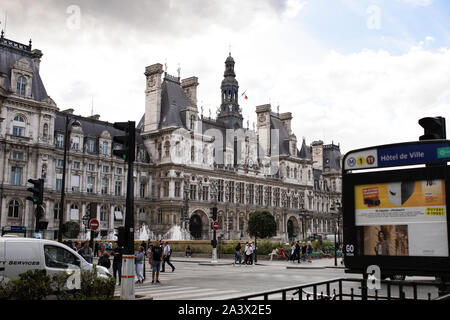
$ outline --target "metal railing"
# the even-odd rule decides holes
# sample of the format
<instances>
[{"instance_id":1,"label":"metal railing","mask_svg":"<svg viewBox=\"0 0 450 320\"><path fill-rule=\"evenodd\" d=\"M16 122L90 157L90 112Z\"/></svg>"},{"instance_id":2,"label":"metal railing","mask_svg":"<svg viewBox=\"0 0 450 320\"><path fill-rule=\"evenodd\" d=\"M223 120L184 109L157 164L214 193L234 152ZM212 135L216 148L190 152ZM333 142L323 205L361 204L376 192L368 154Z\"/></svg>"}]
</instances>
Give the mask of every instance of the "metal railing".
<instances>
[{"instance_id":1,"label":"metal railing","mask_svg":"<svg viewBox=\"0 0 450 320\"><path fill-rule=\"evenodd\" d=\"M435 281L392 281L384 280L380 281L382 287L377 290L367 288L367 280L352 278L337 278L325 281L267 291L243 296L235 297L229 300L450 300L450 295L439 296L438 290L439 282Z\"/></svg>"}]
</instances>

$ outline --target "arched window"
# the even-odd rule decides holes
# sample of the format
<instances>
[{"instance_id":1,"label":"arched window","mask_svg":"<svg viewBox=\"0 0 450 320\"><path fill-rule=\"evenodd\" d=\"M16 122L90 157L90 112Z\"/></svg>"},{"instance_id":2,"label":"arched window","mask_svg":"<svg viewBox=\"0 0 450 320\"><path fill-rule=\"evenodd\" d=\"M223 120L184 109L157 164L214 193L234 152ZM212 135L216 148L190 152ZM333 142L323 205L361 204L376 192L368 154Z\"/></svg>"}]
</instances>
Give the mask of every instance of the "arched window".
<instances>
[{"instance_id":1,"label":"arched window","mask_svg":"<svg viewBox=\"0 0 450 320\"><path fill-rule=\"evenodd\" d=\"M21 115L17 115L14 117L13 126L13 130L12 134L15 136L19 136L21 137L25 136L25 121L24 117L20 116Z\"/></svg>"},{"instance_id":2,"label":"arched window","mask_svg":"<svg viewBox=\"0 0 450 320\"><path fill-rule=\"evenodd\" d=\"M25 96L26 92L26 80L23 76L19 76L17 80L17 90L16 90L18 95Z\"/></svg>"},{"instance_id":3,"label":"arched window","mask_svg":"<svg viewBox=\"0 0 450 320\"><path fill-rule=\"evenodd\" d=\"M24 118L22 116L18 115L14 117L14 121L21 122L25 122Z\"/></svg>"},{"instance_id":4,"label":"arched window","mask_svg":"<svg viewBox=\"0 0 450 320\"><path fill-rule=\"evenodd\" d=\"M14 218L18 218L19 216L19 204L18 200L12 200L9 202L8 213L8 217Z\"/></svg>"},{"instance_id":5,"label":"arched window","mask_svg":"<svg viewBox=\"0 0 450 320\"><path fill-rule=\"evenodd\" d=\"M297 179L297 168L294 168L294 179Z\"/></svg>"}]
</instances>

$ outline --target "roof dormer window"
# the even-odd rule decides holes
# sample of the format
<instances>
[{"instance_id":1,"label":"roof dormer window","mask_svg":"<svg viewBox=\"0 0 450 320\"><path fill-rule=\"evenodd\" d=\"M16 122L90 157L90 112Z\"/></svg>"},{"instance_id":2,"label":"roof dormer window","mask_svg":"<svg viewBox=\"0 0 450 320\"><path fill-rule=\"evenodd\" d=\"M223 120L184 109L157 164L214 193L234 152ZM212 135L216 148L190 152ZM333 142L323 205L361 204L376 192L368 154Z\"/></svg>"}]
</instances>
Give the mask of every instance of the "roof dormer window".
<instances>
[{"instance_id":1,"label":"roof dormer window","mask_svg":"<svg viewBox=\"0 0 450 320\"><path fill-rule=\"evenodd\" d=\"M23 76L19 76L17 80L17 88L16 92L18 95L25 96L26 92L26 86L27 82L25 78Z\"/></svg>"}]
</instances>

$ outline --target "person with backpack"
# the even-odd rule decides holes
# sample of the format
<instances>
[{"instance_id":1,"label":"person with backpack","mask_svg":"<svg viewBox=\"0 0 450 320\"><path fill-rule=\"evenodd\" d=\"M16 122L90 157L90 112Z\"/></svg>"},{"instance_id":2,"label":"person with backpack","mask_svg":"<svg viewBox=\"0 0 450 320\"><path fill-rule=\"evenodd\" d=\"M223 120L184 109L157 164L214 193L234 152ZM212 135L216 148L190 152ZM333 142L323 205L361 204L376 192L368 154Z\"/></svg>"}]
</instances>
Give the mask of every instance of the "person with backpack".
<instances>
[{"instance_id":1,"label":"person with backpack","mask_svg":"<svg viewBox=\"0 0 450 320\"><path fill-rule=\"evenodd\" d=\"M241 265L241 245L242 244L238 243L235 248L235 260L233 264L234 264L238 261L239 261L239 265Z\"/></svg>"},{"instance_id":2,"label":"person with backpack","mask_svg":"<svg viewBox=\"0 0 450 320\"><path fill-rule=\"evenodd\" d=\"M102 266L108 269L109 269L111 265L110 260L110 256L107 251L106 248L105 244L102 244L101 250L98 253L99 260L98 261L98 265Z\"/></svg>"},{"instance_id":3,"label":"person with backpack","mask_svg":"<svg viewBox=\"0 0 450 320\"><path fill-rule=\"evenodd\" d=\"M161 272L165 272L165 263L167 262L168 265L171 266L173 273L175 270L175 268L170 261L170 258L172 251L168 242L166 240L163 253L163 259L162 268Z\"/></svg>"},{"instance_id":4,"label":"person with backpack","mask_svg":"<svg viewBox=\"0 0 450 320\"><path fill-rule=\"evenodd\" d=\"M161 283L159 281L159 275L161 263L162 255L162 249L159 241L156 241L156 243L154 247L153 245L152 252L153 263L152 276L152 284L157 283ZM155 273L156 275L156 283L155 281Z\"/></svg>"}]
</instances>

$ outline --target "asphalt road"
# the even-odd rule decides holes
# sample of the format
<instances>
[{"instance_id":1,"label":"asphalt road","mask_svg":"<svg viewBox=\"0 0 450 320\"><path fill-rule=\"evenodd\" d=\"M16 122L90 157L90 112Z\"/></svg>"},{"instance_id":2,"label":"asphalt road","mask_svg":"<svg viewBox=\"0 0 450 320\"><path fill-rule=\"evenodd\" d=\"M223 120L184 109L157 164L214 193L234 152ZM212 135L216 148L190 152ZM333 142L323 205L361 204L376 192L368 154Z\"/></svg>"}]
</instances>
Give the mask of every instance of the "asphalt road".
<instances>
[{"instance_id":1,"label":"asphalt road","mask_svg":"<svg viewBox=\"0 0 450 320\"><path fill-rule=\"evenodd\" d=\"M220 260L218 264L211 264L209 260L199 259L174 258L172 262L177 269L173 273L170 267L166 265L166 272L160 274L160 284L151 284L151 273L148 261L146 265L146 279L144 283L135 285L136 295L143 297L151 297L155 300L222 300L272 290L340 278L361 278L361 276L346 274L342 268L333 268L333 259L315 261L310 264L300 264L283 261L262 261L257 265L243 266L233 265L231 260ZM353 287L356 294L360 292L359 285L352 283L343 283L344 291L349 292ZM428 292L432 292L432 299L437 295L437 290L428 286L427 292L419 290L419 296L425 298ZM293 291L287 294L288 299L298 299L298 296L293 296ZM338 283L331 285L331 294L334 289L338 290ZM277 294L270 297L272 299L281 299L281 294ZM386 294L386 288L378 292L380 296ZM116 286L116 294L120 296L120 287ZM326 287L322 286L317 292L326 291ZM398 297L398 292L393 289L392 294ZM413 280L430 280L423 278L416 278ZM412 296L412 289L406 292Z\"/></svg>"}]
</instances>

